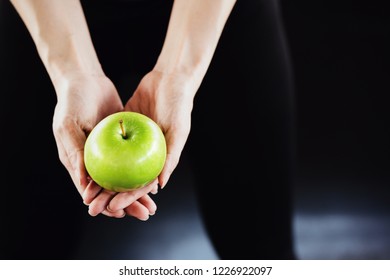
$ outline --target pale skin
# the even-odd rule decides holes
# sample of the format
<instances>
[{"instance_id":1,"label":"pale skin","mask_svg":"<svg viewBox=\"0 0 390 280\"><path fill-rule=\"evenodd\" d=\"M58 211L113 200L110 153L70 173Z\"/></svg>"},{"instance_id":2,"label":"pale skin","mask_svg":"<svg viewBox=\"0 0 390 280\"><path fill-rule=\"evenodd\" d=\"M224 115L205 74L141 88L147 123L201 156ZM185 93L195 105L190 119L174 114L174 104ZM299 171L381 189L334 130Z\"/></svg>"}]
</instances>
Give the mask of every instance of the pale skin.
<instances>
[{"instance_id":1,"label":"pale skin","mask_svg":"<svg viewBox=\"0 0 390 280\"><path fill-rule=\"evenodd\" d=\"M153 69L140 82L132 96L124 105L121 101L115 86L105 74L94 49L81 5L79 0L10 0L24 22L36 46L39 55L52 81L57 97L57 102L53 118L53 130L60 160L67 170L84 203L89 206L88 212L92 217L101 214L111 217L120 218L127 215L144 221L156 212L157 206L149 194L157 194L158 186L165 187L172 173L177 166L191 128L191 114L195 95L206 73L226 22L235 4L235 0L175 0L163 48ZM148 186L133 191L118 193L103 189L88 177L83 160L83 150L87 135L97 123L109 114L123 110L140 112L150 117L158 123L164 132L167 144L167 159L161 174Z\"/></svg>"}]
</instances>

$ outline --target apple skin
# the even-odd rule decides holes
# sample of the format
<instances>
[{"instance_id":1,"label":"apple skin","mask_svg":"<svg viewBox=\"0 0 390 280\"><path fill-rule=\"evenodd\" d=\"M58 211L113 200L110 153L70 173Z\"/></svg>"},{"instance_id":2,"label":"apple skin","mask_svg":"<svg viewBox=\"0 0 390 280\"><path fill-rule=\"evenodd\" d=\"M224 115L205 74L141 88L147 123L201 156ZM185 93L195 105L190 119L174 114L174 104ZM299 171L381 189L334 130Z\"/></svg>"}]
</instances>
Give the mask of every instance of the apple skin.
<instances>
[{"instance_id":1,"label":"apple skin","mask_svg":"<svg viewBox=\"0 0 390 280\"><path fill-rule=\"evenodd\" d=\"M118 192L123 192L141 188L157 178L161 171L165 163L166 157L166 144L165 137L159 126L152 119L142 114L128 111L114 113L101 120L91 131L86 140L84 148L84 161L86 169L89 175L97 184L106 189Z\"/></svg>"}]
</instances>

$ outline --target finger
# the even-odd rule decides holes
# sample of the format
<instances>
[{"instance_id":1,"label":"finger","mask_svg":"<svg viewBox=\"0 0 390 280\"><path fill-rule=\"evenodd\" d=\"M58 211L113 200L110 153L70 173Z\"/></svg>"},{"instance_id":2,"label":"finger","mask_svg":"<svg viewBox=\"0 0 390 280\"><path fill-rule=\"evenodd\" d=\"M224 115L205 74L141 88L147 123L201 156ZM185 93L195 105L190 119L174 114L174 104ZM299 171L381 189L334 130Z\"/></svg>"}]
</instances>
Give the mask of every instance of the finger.
<instances>
[{"instance_id":1,"label":"finger","mask_svg":"<svg viewBox=\"0 0 390 280\"><path fill-rule=\"evenodd\" d=\"M138 201L135 201L135 202L124 209L127 215L134 217L142 221L145 221L149 219L149 211L143 204Z\"/></svg>"},{"instance_id":2,"label":"finger","mask_svg":"<svg viewBox=\"0 0 390 280\"><path fill-rule=\"evenodd\" d=\"M154 215L156 211L157 207L152 199L147 195L145 195L145 196L139 199L139 200L128 206L126 212L125 210L121 210L114 212L113 212L109 209L105 210L101 213L109 217L117 218L121 218L125 217L128 212L128 216L129 215L144 221L148 219L150 215ZM148 210L148 215L146 215L145 208Z\"/></svg>"},{"instance_id":3,"label":"finger","mask_svg":"<svg viewBox=\"0 0 390 280\"><path fill-rule=\"evenodd\" d=\"M153 200L150 196L146 194L147 195L145 195L139 199L138 198L138 202L139 202L147 208L149 212L149 215L154 215L157 209L157 206Z\"/></svg>"},{"instance_id":4,"label":"finger","mask_svg":"<svg viewBox=\"0 0 390 280\"><path fill-rule=\"evenodd\" d=\"M106 209L107 210L102 211L102 214L109 217L118 218L122 218L126 216L126 212L123 210L115 211L117 212L112 212Z\"/></svg>"},{"instance_id":5,"label":"finger","mask_svg":"<svg viewBox=\"0 0 390 280\"><path fill-rule=\"evenodd\" d=\"M93 199L94 200L90 203L88 213L92 216L96 216L104 211L107 207L111 200L117 193L111 191L103 190ZM111 212L115 212L122 209L118 209L114 211Z\"/></svg>"},{"instance_id":6,"label":"finger","mask_svg":"<svg viewBox=\"0 0 390 280\"><path fill-rule=\"evenodd\" d=\"M162 190L165 187L178 163L177 158L174 156L170 154L167 154L167 156L165 164L162 171L159 176L158 179Z\"/></svg>"},{"instance_id":7,"label":"finger","mask_svg":"<svg viewBox=\"0 0 390 280\"><path fill-rule=\"evenodd\" d=\"M80 194L80 196L83 192L81 185L79 184L80 180L76 173L71 171L73 170L73 169L61 140L56 138L57 147L59 156L61 162L65 167L69 174L73 182L77 189Z\"/></svg>"},{"instance_id":8,"label":"finger","mask_svg":"<svg viewBox=\"0 0 390 280\"><path fill-rule=\"evenodd\" d=\"M86 140L85 134L73 121L69 121L62 123L60 127L55 128L54 134L58 149L59 156L61 161L66 168L70 175L81 196L88 184L88 179L84 164L84 144Z\"/></svg>"},{"instance_id":9,"label":"finger","mask_svg":"<svg viewBox=\"0 0 390 280\"><path fill-rule=\"evenodd\" d=\"M109 209L114 212L125 208L130 205L136 201L140 198L149 193L154 187L157 183L157 179L153 181L153 182L146 186L141 188L125 192L119 193L113 198L111 200L109 203Z\"/></svg>"},{"instance_id":10,"label":"finger","mask_svg":"<svg viewBox=\"0 0 390 280\"><path fill-rule=\"evenodd\" d=\"M174 170L177 166L183 149L187 138L186 134L184 134L180 136L174 136L176 137L169 136L173 133L166 133L167 151L167 155L164 167L158 178L159 182L160 185L162 189L165 187L170 177Z\"/></svg>"},{"instance_id":11,"label":"finger","mask_svg":"<svg viewBox=\"0 0 390 280\"><path fill-rule=\"evenodd\" d=\"M92 180L90 180L82 195L83 200L84 204L88 205L92 204L91 203L96 197L103 189Z\"/></svg>"},{"instance_id":12,"label":"finger","mask_svg":"<svg viewBox=\"0 0 390 280\"><path fill-rule=\"evenodd\" d=\"M84 148L78 150L76 156L77 156L76 161L74 168L74 173L76 174L76 178L80 179L79 180L80 192L81 195L85 190L85 189L89 183L88 175L85 167L84 158Z\"/></svg>"},{"instance_id":13,"label":"finger","mask_svg":"<svg viewBox=\"0 0 390 280\"><path fill-rule=\"evenodd\" d=\"M155 184L155 185L151 191L150 192L155 195L158 193L158 184Z\"/></svg>"}]
</instances>

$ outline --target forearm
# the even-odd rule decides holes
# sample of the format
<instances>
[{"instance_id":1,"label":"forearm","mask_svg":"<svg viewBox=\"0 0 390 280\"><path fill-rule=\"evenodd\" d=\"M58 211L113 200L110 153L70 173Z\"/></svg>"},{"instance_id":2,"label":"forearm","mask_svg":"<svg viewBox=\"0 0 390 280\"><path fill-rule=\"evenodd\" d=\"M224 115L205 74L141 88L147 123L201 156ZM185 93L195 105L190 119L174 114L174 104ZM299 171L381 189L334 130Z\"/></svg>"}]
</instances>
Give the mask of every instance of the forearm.
<instances>
[{"instance_id":1,"label":"forearm","mask_svg":"<svg viewBox=\"0 0 390 280\"><path fill-rule=\"evenodd\" d=\"M37 48L38 53L50 76L53 82L59 77L65 76L75 72L84 73L95 75L102 75L102 70L100 65L92 43L85 18L79 0L11 0L11 2L24 22Z\"/></svg>"},{"instance_id":2,"label":"forearm","mask_svg":"<svg viewBox=\"0 0 390 280\"><path fill-rule=\"evenodd\" d=\"M163 48L156 65L155 70L165 73L182 73L196 76L202 79L208 68L226 22L236 1L234 0L175 0L172 11L168 29Z\"/></svg>"}]
</instances>

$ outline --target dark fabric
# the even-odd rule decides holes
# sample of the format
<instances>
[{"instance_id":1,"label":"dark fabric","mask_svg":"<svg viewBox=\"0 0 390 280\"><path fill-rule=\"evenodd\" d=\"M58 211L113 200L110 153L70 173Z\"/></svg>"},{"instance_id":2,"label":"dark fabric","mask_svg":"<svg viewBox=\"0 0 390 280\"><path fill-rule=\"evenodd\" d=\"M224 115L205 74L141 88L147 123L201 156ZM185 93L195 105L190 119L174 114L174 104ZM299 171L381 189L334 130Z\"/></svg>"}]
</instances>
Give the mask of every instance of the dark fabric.
<instances>
[{"instance_id":1,"label":"dark fabric","mask_svg":"<svg viewBox=\"0 0 390 280\"><path fill-rule=\"evenodd\" d=\"M243 1L238 1L224 31L210 67L195 99L192 128L184 153L188 154L194 174L198 200L207 230L221 259L293 259L291 216L291 187L293 182L294 138L294 112L289 57L276 1ZM21 259L51 258L62 259L71 258L78 245L78 233L83 230L82 218L86 211L65 169L59 161L51 126L55 101L55 93L26 28L10 4L3 0L0 12L0 66L2 83L6 86L1 89L1 125L3 129L1 140L5 165L1 171L2 185L0 258ZM162 47L172 2L168 1L120 1L86 0L82 2L95 46L104 70L118 88L123 100L127 100L144 74L152 69Z\"/></svg>"},{"instance_id":2,"label":"dark fabric","mask_svg":"<svg viewBox=\"0 0 390 280\"><path fill-rule=\"evenodd\" d=\"M292 74L278 8L275 1L238 1L227 24L207 75L196 97L193 115L193 125L189 141L186 148L191 154L196 175L198 195L205 222L217 250L224 259L284 259L293 258L291 227L292 212L291 197L293 179L294 141L294 118Z\"/></svg>"}]
</instances>

